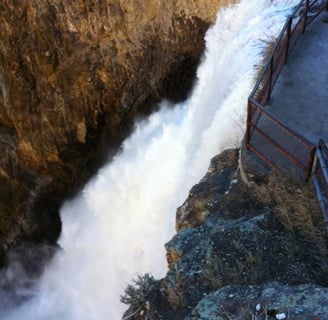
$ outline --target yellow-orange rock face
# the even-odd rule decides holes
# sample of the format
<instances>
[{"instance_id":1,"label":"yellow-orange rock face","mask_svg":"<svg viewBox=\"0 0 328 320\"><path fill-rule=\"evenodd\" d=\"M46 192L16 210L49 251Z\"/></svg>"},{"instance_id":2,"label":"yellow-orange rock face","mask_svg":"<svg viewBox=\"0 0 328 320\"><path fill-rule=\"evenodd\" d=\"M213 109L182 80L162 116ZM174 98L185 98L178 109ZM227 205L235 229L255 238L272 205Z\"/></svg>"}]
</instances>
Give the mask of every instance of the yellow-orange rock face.
<instances>
[{"instance_id":1,"label":"yellow-orange rock face","mask_svg":"<svg viewBox=\"0 0 328 320\"><path fill-rule=\"evenodd\" d=\"M203 35L215 18L217 10L224 1L215 0L45 0L2 0L0 7L0 175L0 236L4 250L23 239L38 240L46 239L55 241L60 228L57 209L64 197L87 180L103 158L103 151L117 145L127 135L135 116L148 114L156 102L163 98L174 100L183 99L190 88L196 67L204 47Z\"/></svg>"}]
</instances>

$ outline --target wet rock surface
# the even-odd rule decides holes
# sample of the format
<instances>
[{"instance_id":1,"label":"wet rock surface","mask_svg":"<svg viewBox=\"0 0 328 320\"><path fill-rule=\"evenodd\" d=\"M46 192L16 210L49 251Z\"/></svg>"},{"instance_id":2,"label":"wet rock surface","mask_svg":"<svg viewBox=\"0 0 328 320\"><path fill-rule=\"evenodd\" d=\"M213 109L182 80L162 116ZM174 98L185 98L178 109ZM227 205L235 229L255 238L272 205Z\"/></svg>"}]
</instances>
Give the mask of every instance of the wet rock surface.
<instances>
[{"instance_id":1,"label":"wet rock surface","mask_svg":"<svg viewBox=\"0 0 328 320\"><path fill-rule=\"evenodd\" d=\"M221 0L137 1L125 0L65 1L61 0L49 1L4 1L0 4L0 146L1 150L0 171L0 251L5 251L25 240L55 242L61 230L58 210L64 198L72 195L96 172L97 168L117 150L123 138L128 135L136 118L146 115L156 108L156 103L164 98L174 101L186 98L191 87L197 66L204 47L204 34L214 20Z\"/></svg>"},{"instance_id":2,"label":"wet rock surface","mask_svg":"<svg viewBox=\"0 0 328 320\"><path fill-rule=\"evenodd\" d=\"M238 150L228 150L212 159L210 167L204 178L192 188L186 201L177 211L177 234L166 245L169 270L165 278L159 281L149 292L146 309L139 303L140 311L131 319L252 319L252 312L257 304L263 305L262 314L258 313L258 319L267 319L263 309L290 312L296 320L297 310L304 313L317 311L313 316L326 311L324 302L327 296L320 300L319 294L327 295L327 290L320 287L327 285L328 263L326 245L326 237L320 211L311 185L302 185L290 183L274 173L266 177L260 185L256 184L246 185L241 181L238 171ZM126 316L135 311L136 306L127 311ZM312 292L317 292L316 298L311 301ZM322 307L316 310L316 305L323 301ZM304 288L304 299L299 299ZM303 286L297 285L312 284Z\"/></svg>"}]
</instances>

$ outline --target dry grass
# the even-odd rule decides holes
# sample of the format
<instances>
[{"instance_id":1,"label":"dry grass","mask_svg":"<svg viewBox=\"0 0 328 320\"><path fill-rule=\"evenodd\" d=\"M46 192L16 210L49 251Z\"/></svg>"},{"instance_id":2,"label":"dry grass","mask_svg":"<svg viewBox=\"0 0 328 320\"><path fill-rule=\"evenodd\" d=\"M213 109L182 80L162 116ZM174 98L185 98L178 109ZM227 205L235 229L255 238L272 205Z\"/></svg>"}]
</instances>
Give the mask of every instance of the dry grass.
<instances>
[{"instance_id":1,"label":"dry grass","mask_svg":"<svg viewBox=\"0 0 328 320\"><path fill-rule=\"evenodd\" d=\"M322 237L322 235L324 224L319 204L317 200L313 186L309 183L305 184L296 183L289 180L285 177L275 172L268 177L267 183L256 187L256 194L259 200L260 201L269 204L274 207L276 216L286 229L292 232L297 232L308 238Z\"/></svg>"},{"instance_id":2,"label":"dry grass","mask_svg":"<svg viewBox=\"0 0 328 320\"><path fill-rule=\"evenodd\" d=\"M261 255L259 255L245 248L245 254L242 258L241 256L235 257L231 254L228 256L233 260L228 266L226 261L220 257L210 246L209 253L201 270L201 274L208 282L212 290L216 290L228 284L240 284L244 282L246 274L249 284L257 284L262 281L262 273L259 271L262 270L263 263ZM237 247L239 244L236 240Z\"/></svg>"},{"instance_id":3,"label":"dry grass","mask_svg":"<svg viewBox=\"0 0 328 320\"><path fill-rule=\"evenodd\" d=\"M260 40L262 44L263 52L263 57L261 63L259 63L256 67L257 74L257 78L260 76L263 69L269 59L274 47L276 43L276 38L272 36L268 39L264 39Z\"/></svg>"},{"instance_id":4,"label":"dry grass","mask_svg":"<svg viewBox=\"0 0 328 320\"><path fill-rule=\"evenodd\" d=\"M180 273L177 267L177 265L175 265L175 271L174 275L175 277L175 281L173 282L166 281L166 282L162 284L162 289L170 306L175 310L177 310L184 307L185 305L186 285L187 285L186 281L182 275Z\"/></svg>"},{"instance_id":5,"label":"dry grass","mask_svg":"<svg viewBox=\"0 0 328 320\"><path fill-rule=\"evenodd\" d=\"M211 286L212 289L215 290L223 286L222 271L223 267L218 256L217 255L213 250L211 250L209 255L206 260L206 262L202 269L202 274L204 278L208 281Z\"/></svg>"}]
</instances>

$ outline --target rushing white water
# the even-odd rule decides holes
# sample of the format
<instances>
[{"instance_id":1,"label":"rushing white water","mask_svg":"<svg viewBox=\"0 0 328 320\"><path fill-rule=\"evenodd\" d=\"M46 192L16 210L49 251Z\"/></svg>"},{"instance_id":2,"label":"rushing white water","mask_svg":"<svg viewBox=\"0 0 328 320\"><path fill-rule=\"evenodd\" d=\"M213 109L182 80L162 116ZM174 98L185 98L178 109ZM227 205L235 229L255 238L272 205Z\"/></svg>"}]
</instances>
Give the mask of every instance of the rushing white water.
<instances>
[{"instance_id":1,"label":"rushing white water","mask_svg":"<svg viewBox=\"0 0 328 320\"><path fill-rule=\"evenodd\" d=\"M205 173L211 157L226 148L238 146L244 133L246 102L256 76L256 66L261 63L265 42L280 31L286 16L298 1L242 0L241 2L219 12L216 23L206 34L206 51L197 75L197 82L190 98L184 103L173 107L163 102L160 111L138 124L133 135L124 142L123 150L111 163L104 167L75 200L65 204L61 211L63 230L60 241L63 251L58 254L35 288L34 297L2 317L8 320L43 320L47 319L82 320L116 320L120 318L125 307L119 303L119 297L127 283L138 273L150 272L157 277L162 277L166 271L164 244L174 233L175 210L185 199L189 190Z\"/></svg>"}]
</instances>

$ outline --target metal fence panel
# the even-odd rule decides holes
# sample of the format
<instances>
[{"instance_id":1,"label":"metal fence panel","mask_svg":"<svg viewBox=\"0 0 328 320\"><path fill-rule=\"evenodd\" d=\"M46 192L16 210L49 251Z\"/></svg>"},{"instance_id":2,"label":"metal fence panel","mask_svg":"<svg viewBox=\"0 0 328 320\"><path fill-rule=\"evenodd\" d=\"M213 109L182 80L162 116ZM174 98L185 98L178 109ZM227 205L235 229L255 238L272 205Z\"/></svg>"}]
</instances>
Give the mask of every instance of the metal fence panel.
<instances>
[{"instance_id":1,"label":"metal fence panel","mask_svg":"<svg viewBox=\"0 0 328 320\"><path fill-rule=\"evenodd\" d=\"M313 155L314 154L315 146L313 145L304 138L291 130L279 120L259 106L258 106L253 103L248 107L256 111L262 115L256 119L252 118L249 123L250 129L249 148L270 165L290 176L306 180L308 179L311 171ZM251 114L256 114L255 111L251 111Z\"/></svg>"}]
</instances>

